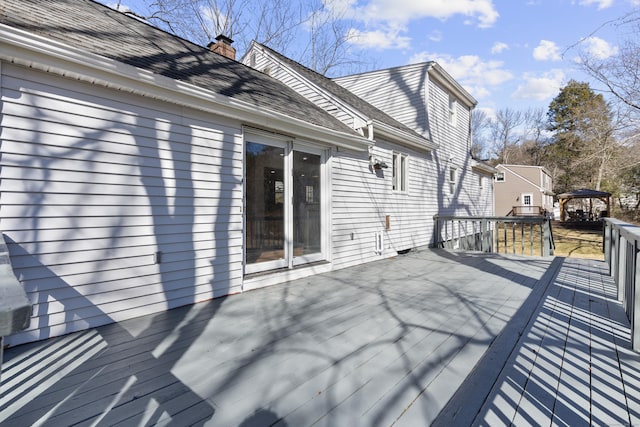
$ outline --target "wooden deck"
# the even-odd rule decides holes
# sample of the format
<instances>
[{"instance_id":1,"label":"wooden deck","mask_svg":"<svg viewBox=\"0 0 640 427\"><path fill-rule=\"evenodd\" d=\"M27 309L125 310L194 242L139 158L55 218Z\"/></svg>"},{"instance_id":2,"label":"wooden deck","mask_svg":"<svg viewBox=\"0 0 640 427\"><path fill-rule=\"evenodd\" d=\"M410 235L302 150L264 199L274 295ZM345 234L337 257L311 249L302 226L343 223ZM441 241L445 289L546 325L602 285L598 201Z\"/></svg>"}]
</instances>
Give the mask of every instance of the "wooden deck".
<instances>
[{"instance_id":1,"label":"wooden deck","mask_svg":"<svg viewBox=\"0 0 640 427\"><path fill-rule=\"evenodd\" d=\"M502 256L425 250L391 259L333 272L41 342L9 349L5 353L0 401L0 425L112 425L311 426L381 426L550 424L567 425L640 424L640 357L629 350L629 327L602 261Z\"/></svg>"}]
</instances>

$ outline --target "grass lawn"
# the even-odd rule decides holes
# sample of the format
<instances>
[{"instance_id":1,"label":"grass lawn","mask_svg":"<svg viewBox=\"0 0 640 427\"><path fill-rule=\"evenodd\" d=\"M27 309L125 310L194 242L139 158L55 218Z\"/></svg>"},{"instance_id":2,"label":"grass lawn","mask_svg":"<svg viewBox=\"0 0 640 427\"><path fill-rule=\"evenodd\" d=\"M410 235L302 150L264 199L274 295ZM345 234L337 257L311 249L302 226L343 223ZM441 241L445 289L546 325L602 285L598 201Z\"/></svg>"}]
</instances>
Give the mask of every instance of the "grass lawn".
<instances>
[{"instance_id":1,"label":"grass lawn","mask_svg":"<svg viewBox=\"0 0 640 427\"><path fill-rule=\"evenodd\" d=\"M604 256L602 249L602 231L582 228L572 228L568 226L562 226L554 221L552 228L555 245L554 255L575 258L583 258L603 260ZM509 224L498 224L496 231L497 241L494 248L499 253L534 255L541 255L541 236L542 230L540 226Z\"/></svg>"},{"instance_id":2,"label":"grass lawn","mask_svg":"<svg viewBox=\"0 0 640 427\"><path fill-rule=\"evenodd\" d=\"M555 243L555 255L576 258L583 258L603 260L604 256L602 246L602 230L594 230L562 227L553 225L553 232Z\"/></svg>"}]
</instances>

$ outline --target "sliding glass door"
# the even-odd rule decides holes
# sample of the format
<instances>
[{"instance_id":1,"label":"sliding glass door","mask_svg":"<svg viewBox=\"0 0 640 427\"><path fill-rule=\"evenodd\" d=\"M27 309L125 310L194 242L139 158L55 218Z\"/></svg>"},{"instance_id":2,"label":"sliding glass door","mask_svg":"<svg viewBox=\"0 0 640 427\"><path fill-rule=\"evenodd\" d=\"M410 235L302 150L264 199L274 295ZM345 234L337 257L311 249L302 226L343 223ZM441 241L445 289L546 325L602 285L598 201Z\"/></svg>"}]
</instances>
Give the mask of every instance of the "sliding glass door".
<instances>
[{"instance_id":1,"label":"sliding glass door","mask_svg":"<svg viewBox=\"0 0 640 427\"><path fill-rule=\"evenodd\" d=\"M246 196L245 243L245 273L251 273L281 268L291 268L298 265L324 259L323 252L325 239L323 235L324 209L323 184L324 156L321 151L284 141L258 136L247 137L245 152L245 192Z\"/></svg>"}]
</instances>

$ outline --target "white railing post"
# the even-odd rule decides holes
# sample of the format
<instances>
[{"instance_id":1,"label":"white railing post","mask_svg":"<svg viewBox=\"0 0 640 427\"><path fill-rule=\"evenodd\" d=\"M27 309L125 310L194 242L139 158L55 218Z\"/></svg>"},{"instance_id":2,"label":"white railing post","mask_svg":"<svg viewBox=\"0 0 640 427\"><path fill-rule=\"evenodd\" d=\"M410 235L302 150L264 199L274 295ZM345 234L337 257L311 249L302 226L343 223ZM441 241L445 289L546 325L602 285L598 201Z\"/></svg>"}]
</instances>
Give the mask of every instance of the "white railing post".
<instances>
[{"instance_id":1,"label":"white railing post","mask_svg":"<svg viewBox=\"0 0 640 427\"><path fill-rule=\"evenodd\" d=\"M631 311L630 319L631 323L631 342L633 351L640 352L640 292L637 292L637 284L639 283L640 275L640 268L639 270L640 262L640 248L637 239L634 243L634 258L633 267L634 271L632 291Z\"/></svg>"},{"instance_id":2,"label":"white railing post","mask_svg":"<svg viewBox=\"0 0 640 427\"><path fill-rule=\"evenodd\" d=\"M626 278L626 271L625 267L626 261L626 240L618 231L617 236L617 265L616 269L617 289L617 300L624 303L625 296Z\"/></svg>"},{"instance_id":3,"label":"white railing post","mask_svg":"<svg viewBox=\"0 0 640 427\"><path fill-rule=\"evenodd\" d=\"M612 228L611 232L611 236L610 265L610 276L614 278L615 283L617 284L617 280L618 254L618 240L619 232L617 228Z\"/></svg>"},{"instance_id":4,"label":"white railing post","mask_svg":"<svg viewBox=\"0 0 640 427\"><path fill-rule=\"evenodd\" d=\"M603 249L605 260L609 266L609 270L611 267L611 225L608 221L604 221L603 228Z\"/></svg>"}]
</instances>

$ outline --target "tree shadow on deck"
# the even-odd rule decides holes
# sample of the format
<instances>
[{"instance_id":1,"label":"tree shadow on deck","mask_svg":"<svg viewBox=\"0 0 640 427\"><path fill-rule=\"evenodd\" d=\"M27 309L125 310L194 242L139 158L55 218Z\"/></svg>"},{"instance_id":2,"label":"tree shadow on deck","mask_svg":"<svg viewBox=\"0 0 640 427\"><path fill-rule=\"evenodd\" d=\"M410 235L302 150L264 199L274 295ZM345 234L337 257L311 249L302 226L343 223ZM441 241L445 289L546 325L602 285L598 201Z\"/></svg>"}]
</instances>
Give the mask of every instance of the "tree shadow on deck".
<instances>
[{"instance_id":1,"label":"tree shadow on deck","mask_svg":"<svg viewBox=\"0 0 640 427\"><path fill-rule=\"evenodd\" d=\"M640 415L640 377L637 373L639 357L630 350L629 322L615 297L616 291L602 262L556 258L561 264L539 303L525 305L514 319L527 318L526 329L513 330L512 324L508 326L440 414L434 425L542 425L551 424L574 425L628 425L637 423Z\"/></svg>"},{"instance_id":2,"label":"tree shadow on deck","mask_svg":"<svg viewBox=\"0 0 640 427\"><path fill-rule=\"evenodd\" d=\"M261 291L261 304L254 314L260 326L250 332L253 338L250 347L246 346L209 387L207 391L222 407L233 402L251 411L256 399L281 416L280 422L295 425L389 425L401 418L408 407L418 414L421 424L433 420L444 403L441 392L453 393L448 376L441 374L465 349L489 346L509 318L498 309L505 304L494 305L495 294L482 295L482 290L495 290L494 281L501 287L531 289L548 268L551 260L539 260L539 266L531 266L531 261L492 262L486 255L470 255L463 258L452 255L449 260L435 256L427 259L404 257L372 263L292 282ZM536 277L520 273L525 262L530 273L535 271ZM236 334L248 333L240 327Z\"/></svg>"},{"instance_id":3,"label":"tree shadow on deck","mask_svg":"<svg viewBox=\"0 0 640 427\"><path fill-rule=\"evenodd\" d=\"M183 307L153 315L104 326L44 341L21 345L6 351L2 377L1 422L11 425L69 425L77 423L95 423L106 425L122 422L133 425L143 425L179 418L198 426L214 415L213 405L200 397L172 373L172 369L199 336L224 301L219 299L206 304ZM51 296L56 301L56 292L75 293L77 299L86 299L70 287L64 288L62 279L56 279L60 282ZM105 317L104 313L89 301L84 312L94 318ZM48 269L41 265L41 272Z\"/></svg>"}]
</instances>

